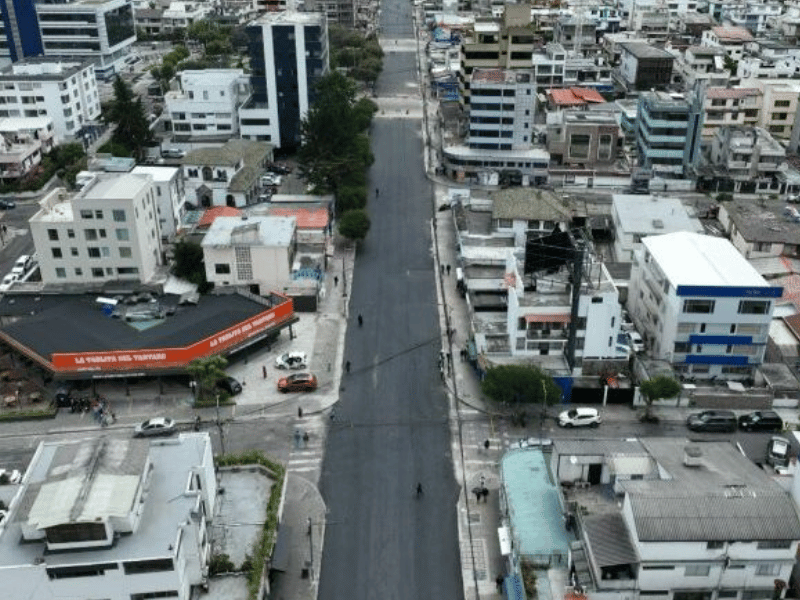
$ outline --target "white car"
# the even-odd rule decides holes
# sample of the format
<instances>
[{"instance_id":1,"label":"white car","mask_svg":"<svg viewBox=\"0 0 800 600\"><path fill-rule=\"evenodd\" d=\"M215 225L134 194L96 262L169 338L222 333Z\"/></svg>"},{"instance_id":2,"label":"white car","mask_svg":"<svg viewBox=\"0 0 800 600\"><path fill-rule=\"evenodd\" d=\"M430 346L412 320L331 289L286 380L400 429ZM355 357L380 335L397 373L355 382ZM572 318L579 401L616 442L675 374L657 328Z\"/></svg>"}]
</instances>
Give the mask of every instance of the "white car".
<instances>
[{"instance_id":1,"label":"white car","mask_svg":"<svg viewBox=\"0 0 800 600\"><path fill-rule=\"evenodd\" d=\"M303 352L288 352L276 358L275 365L276 369L305 369L307 366L307 355Z\"/></svg>"},{"instance_id":2,"label":"white car","mask_svg":"<svg viewBox=\"0 0 800 600\"><path fill-rule=\"evenodd\" d=\"M22 473L16 469L9 471L0 467L0 479L5 478L8 484L19 484L22 478Z\"/></svg>"},{"instance_id":3,"label":"white car","mask_svg":"<svg viewBox=\"0 0 800 600\"><path fill-rule=\"evenodd\" d=\"M568 428L575 427L584 427L582 426L596 427L603 421L597 409L593 408L578 407L570 409L559 414L558 421L559 426Z\"/></svg>"},{"instance_id":4,"label":"white car","mask_svg":"<svg viewBox=\"0 0 800 600\"><path fill-rule=\"evenodd\" d=\"M10 273L5 276L0 284L0 292L6 291L10 289L14 283L15 283L20 279L16 273Z\"/></svg>"},{"instance_id":5,"label":"white car","mask_svg":"<svg viewBox=\"0 0 800 600\"><path fill-rule=\"evenodd\" d=\"M645 345L643 339L639 333L634 330L628 331L628 336L630 343L631 349L636 353L640 353L645 351Z\"/></svg>"},{"instance_id":6,"label":"white car","mask_svg":"<svg viewBox=\"0 0 800 600\"><path fill-rule=\"evenodd\" d=\"M270 186L280 186L282 182L282 176L275 174L269 173L261 177L261 185L265 187Z\"/></svg>"}]
</instances>

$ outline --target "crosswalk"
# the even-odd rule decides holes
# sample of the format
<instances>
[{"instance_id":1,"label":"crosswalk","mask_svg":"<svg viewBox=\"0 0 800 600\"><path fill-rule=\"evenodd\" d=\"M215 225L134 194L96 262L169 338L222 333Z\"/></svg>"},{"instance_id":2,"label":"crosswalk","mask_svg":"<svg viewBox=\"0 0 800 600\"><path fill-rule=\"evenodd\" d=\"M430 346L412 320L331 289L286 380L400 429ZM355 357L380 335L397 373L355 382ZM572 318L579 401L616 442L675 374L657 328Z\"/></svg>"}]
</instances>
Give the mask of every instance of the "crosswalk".
<instances>
[{"instance_id":1,"label":"crosswalk","mask_svg":"<svg viewBox=\"0 0 800 600\"><path fill-rule=\"evenodd\" d=\"M322 414L296 419L293 440L293 447L289 454L287 465L287 471L297 474L314 483L318 484L321 473L325 447L325 440L328 422Z\"/></svg>"}]
</instances>

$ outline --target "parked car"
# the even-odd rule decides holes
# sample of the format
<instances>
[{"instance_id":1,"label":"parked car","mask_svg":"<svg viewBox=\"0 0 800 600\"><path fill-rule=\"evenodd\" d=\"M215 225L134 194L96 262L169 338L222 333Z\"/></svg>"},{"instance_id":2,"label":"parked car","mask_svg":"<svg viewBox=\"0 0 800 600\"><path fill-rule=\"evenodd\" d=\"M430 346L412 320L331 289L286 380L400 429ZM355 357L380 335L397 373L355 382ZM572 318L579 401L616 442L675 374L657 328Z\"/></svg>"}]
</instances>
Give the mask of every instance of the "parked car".
<instances>
[{"instance_id":1,"label":"parked car","mask_svg":"<svg viewBox=\"0 0 800 600\"><path fill-rule=\"evenodd\" d=\"M738 419L739 428L745 431L759 431L778 432L783 430L783 422L780 416L775 411L756 411L740 416Z\"/></svg>"},{"instance_id":2,"label":"parked car","mask_svg":"<svg viewBox=\"0 0 800 600\"><path fill-rule=\"evenodd\" d=\"M699 413L694 413L688 416L686 424L690 430L700 432L735 432L738 422L735 415L732 411L722 410L707 410Z\"/></svg>"},{"instance_id":3,"label":"parked car","mask_svg":"<svg viewBox=\"0 0 800 600\"><path fill-rule=\"evenodd\" d=\"M768 443L767 452L767 463L774 467L787 467L789 463L791 455L791 445L788 439L779 436L772 436Z\"/></svg>"},{"instance_id":4,"label":"parked car","mask_svg":"<svg viewBox=\"0 0 800 600\"><path fill-rule=\"evenodd\" d=\"M632 321L628 312L623 310L622 314L621 325L621 331L628 332L634 329L634 325Z\"/></svg>"},{"instance_id":5,"label":"parked car","mask_svg":"<svg viewBox=\"0 0 800 600\"><path fill-rule=\"evenodd\" d=\"M639 333L634 330L630 330L628 333L628 337L630 345L634 353L641 353L645 351L645 345L643 339Z\"/></svg>"},{"instance_id":6,"label":"parked car","mask_svg":"<svg viewBox=\"0 0 800 600\"><path fill-rule=\"evenodd\" d=\"M8 273L2 280L0 283L0 292L4 292L11 288L13 284L19 280L19 276L15 273Z\"/></svg>"},{"instance_id":7,"label":"parked car","mask_svg":"<svg viewBox=\"0 0 800 600\"><path fill-rule=\"evenodd\" d=\"M16 208L16 204L14 201L10 200L4 200L0 199L0 209L7 210Z\"/></svg>"},{"instance_id":8,"label":"parked car","mask_svg":"<svg viewBox=\"0 0 800 600\"><path fill-rule=\"evenodd\" d=\"M21 255L16 261L14 266L12 270L12 273L19 269L23 273L27 272L33 264L33 257L30 255Z\"/></svg>"},{"instance_id":9,"label":"parked car","mask_svg":"<svg viewBox=\"0 0 800 600\"><path fill-rule=\"evenodd\" d=\"M559 414L558 421L559 426L568 428L585 426L596 427L603 421L597 409L593 408L578 407L563 412Z\"/></svg>"},{"instance_id":10,"label":"parked car","mask_svg":"<svg viewBox=\"0 0 800 600\"><path fill-rule=\"evenodd\" d=\"M54 398L57 407L70 407L72 403L71 392L71 387L60 387L56 392Z\"/></svg>"},{"instance_id":11,"label":"parked car","mask_svg":"<svg viewBox=\"0 0 800 600\"><path fill-rule=\"evenodd\" d=\"M296 351L285 353L275 359L275 367L278 369L304 369L307 365L307 356L305 352Z\"/></svg>"},{"instance_id":12,"label":"parked car","mask_svg":"<svg viewBox=\"0 0 800 600\"><path fill-rule=\"evenodd\" d=\"M261 177L261 184L263 187L276 186L280 186L282 182L282 176L275 174L269 173Z\"/></svg>"},{"instance_id":13,"label":"parked car","mask_svg":"<svg viewBox=\"0 0 800 600\"><path fill-rule=\"evenodd\" d=\"M279 379L277 386L278 390L283 393L299 391L313 391L317 389L318 385L317 379L313 374L307 373L296 373Z\"/></svg>"},{"instance_id":14,"label":"parked car","mask_svg":"<svg viewBox=\"0 0 800 600\"><path fill-rule=\"evenodd\" d=\"M11 470L7 470L3 468L0 468L0 485L5 478L7 484L19 484L22 478L22 474L19 470L15 469Z\"/></svg>"},{"instance_id":15,"label":"parked car","mask_svg":"<svg viewBox=\"0 0 800 600\"><path fill-rule=\"evenodd\" d=\"M242 392L242 386L240 382L232 377L228 376L216 382L217 387L227 392L231 395L236 395Z\"/></svg>"},{"instance_id":16,"label":"parked car","mask_svg":"<svg viewBox=\"0 0 800 600\"><path fill-rule=\"evenodd\" d=\"M187 153L183 150L178 148L167 148L162 151L162 156L165 158L179 159L184 157Z\"/></svg>"},{"instance_id":17,"label":"parked car","mask_svg":"<svg viewBox=\"0 0 800 600\"><path fill-rule=\"evenodd\" d=\"M175 422L172 419L163 417L156 417L143 422L135 427L134 434L135 437L150 437L171 435L177 431Z\"/></svg>"}]
</instances>

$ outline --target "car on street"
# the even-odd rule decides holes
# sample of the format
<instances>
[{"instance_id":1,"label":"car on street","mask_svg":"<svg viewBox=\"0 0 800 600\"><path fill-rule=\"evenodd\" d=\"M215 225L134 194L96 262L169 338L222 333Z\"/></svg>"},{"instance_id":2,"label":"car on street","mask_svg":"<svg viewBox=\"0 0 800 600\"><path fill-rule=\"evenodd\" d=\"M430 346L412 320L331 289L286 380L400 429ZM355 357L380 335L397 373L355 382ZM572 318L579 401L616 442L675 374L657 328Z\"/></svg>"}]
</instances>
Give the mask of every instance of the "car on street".
<instances>
[{"instance_id":1,"label":"car on street","mask_svg":"<svg viewBox=\"0 0 800 600\"><path fill-rule=\"evenodd\" d=\"M16 208L16 204L14 201L10 200L1 200L0 198L0 209L5 210L13 209Z\"/></svg>"},{"instance_id":2,"label":"car on street","mask_svg":"<svg viewBox=\"0 0 800 600\"><path fill-rule=\"evenodd\" d=\"M162 156L165 158L178 159L182 158L187 154L184 150L177 148L167 148L162 151Z\"/></svg>"},{"instance_id":3,"label":"car on street","mask_svg":"<svg viewBox=\"0 0 800 600\"><path fill-rule=\"evenodd\" d=\"M144 437L165 436L173 434L177 431L176 425L173 419L162 417L156 417L143 422L136 426L134 432L134 437Z\"/></svg>"},{"instance_id":4,"label":"car on street","mask_svg":"<svg viewBox=\"0 0 800 600\"><path fill-rule=\"evenodd\" d=\"M596 427L603 422L598 410L594 408L582 407L578 407L570 409L559 414L558 421L559 426L568 428L589 426L590 427Z\"/></svg>"},{"instance_id":5,"label":"car on street","mask_svg":"<svg viewBox=\"0 0 800 600\"><path fill-rule=\"evenodd\" d=\"M772 436L767 447L767 463L774 467L787 467L789 464L791 456L791 445L788 439L778 436Z\"/></svg>"},{"instance_id":6,"label":"car on street","mask_svg":"<svg viewBox=\"0 0 800 600\"><path fill-rule=\"evenodd\" d=\"M738 423L734 412L726 410L708 410L697 413L690 414L687 418L686 425L691 431L704 432L735 432Z\"/></svg>"},{"instance_id":7,"label":"car on street","mask_svg":"<svg viewBox=\"0 0 800 600\"><path fill-rule=\"evenodd\" d=\"M14 273L8 273L2 280L0 283L0 292L4 292L11 288L13 284L19 280L19 276Z\"/></svg>"},{"instance_id":8,"label":"car on street","mask_svg":"<svg viewBox=\"0 0 800 600\"><path fill-rule=\"evenodd\" d=\"M276 186L280 186L282 182L282 176L275 174L269 173L261 177L261 185L264 187Z\"/></svg>"},{"instance_id":9,"label":"car on street","mask_svg":"<svg viewBox=\"0 0 800 600\"><path fill-rule=\"evenodd\" d=\"M285 353L275 359L275 367L278 369L303 369L307 367L307 356L305 352L294 351Z\"/></svg>"},{"instance_id":10,"label":"car on street","mask_svg":"<svg viewBox=\"0 0 800 600\"><path fill-rule=\"evenodd\" d=\"M12 273L17 272L23 273L23 274L29 270L33 263L33 257L30 255L21 255L15 262L14 266L12 269Z\"/></svg>"},{"instance_id":11,"label":"car on street","mask_svg":"<svg viewBox=\"0 0 800 600\"><path fill-rule=\"evenodd\" d=\"M231 395L236 395L242 392L242 386L240 382L231 376L228 376L224 378L217 381L217 387L227 392Z\"/></svg>"},{"instance_id":12,"label":"car on street","mask_svg":"<svg viewBox=\"0 0 800 600\"><path fill-rule=\"evenodd\" d=\"M754 411L744 415L739 416L738 421L739 428L744 431L756 431L777 432L782 431L784 425L782 419L775 411Z\"/></svg>"},{"instance_id":13,"label":"car on street","mask_svg":"<svg viewBox=\"0 0 800 600\"><path fill-rule=\"evenodd\" d=\"M279 379L277 386L278 391L284 393L302 391L313 391L317 389L318 383L316 376L309 373L296 373Z\"/></svg>"},{"instance_id":14,"label":"car on street","mask_svg":"<svg viewBox=\"0 0 800 600\"><path fill-rule=\"evenodd\" d=\"M639 333L634 330L630 330L628 333L629 344L634 353L641 353L645 351L645 345L643 339Z\"/></svg>"},{"instance_id":15,"label":"car on street","mask_svg":"<svg viewBox=\"0 0 800 600\"><path fill-rule=\"evenodd\" d=\"M22 474L18 469L8 470L0 467L0 484L1 486L5 480L5 484L19 484L22 478Z\"/></svg>"}]
</instances>

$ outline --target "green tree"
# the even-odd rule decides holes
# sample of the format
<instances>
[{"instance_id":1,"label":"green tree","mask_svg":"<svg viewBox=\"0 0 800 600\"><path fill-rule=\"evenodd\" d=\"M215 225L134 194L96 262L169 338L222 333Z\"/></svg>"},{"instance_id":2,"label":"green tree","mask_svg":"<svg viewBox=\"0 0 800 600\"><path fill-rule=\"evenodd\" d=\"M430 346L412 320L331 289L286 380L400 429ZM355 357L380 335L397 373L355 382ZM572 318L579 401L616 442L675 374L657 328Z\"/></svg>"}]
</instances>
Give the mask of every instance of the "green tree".
<instances>
[{"instance_id":1,"label":"green tree","mask_svg":"<svg viewBox=\"0 0 800 600\"><path fill-rule=\"evenodd\" d=\"M370 126L373 118L378 110L378 106L375 102L368 98L362 97L354 104L354 114L356 121L356 127L361 131L367 130Z\"/></svg>"},{"instance_id":2,"label":"green tree","mask_svg":"<svg viewBox=\"0 0 800 600\"><path fill-rule=\"evenodd\" d=\"M174 252L174 258L175 264L173 268L173 272L176 276L184 279L198 286L198 290L202 293L207 292L210 286L206 278L204 260L202 247L197 243L185 240L181 240L175 245Z\"/></svg>"},{"instance_id":3,"label":"green tree","mask_svg":"<svg viewBox=\"0 0 800 600\"><path fill-rule=\"evenodd\" d=\"M514 406L513 420L524 427L526 418L526 411L523 405L531 405L539 408L543 418L546 406L553 404L560 400L562 395L561 390L550 376L537 367L518 365L501 365L489 369L481 383L482 392L496 402L508 403Z\"/></svg>"},{"instance_id":4,"label":"green tree","mask_svg":"<svg viewBox=\"0 0 800 600\"><path fill-rule=\"evenodd\" d=\"M225 369L228 364L227 359L221 356L211 356L193 360L187 367L187 371L193 378L196 383L195 393L197 402L204 402L214 400L217 394L225 393L217 389L216 384L219 380L225 377Z\"/></svg>"},{"instance_id":5,"label":"green tree","mask_svg":"<svg viewBox=\"0 0 800 600\"><path fill-rule=\"evenodd\" d=\"M681 386L675 379L665 376L657 376L641 383L640 390L647 406L642 419L648 422L653 420L653 416L651 412L653 402L662 399L674 398L681 393Z\"/></svg>"},{"instance_id":6,"label":"green tree","mask_svg":"<svg viewBox=\"0 0 800 600\"><path fill-rule=\"evenodd\" d=\"M105 116L106 120L116 126L112 136L112 140L128 149L135 158L141 158L143 147L152 141L152 137L143 104L140 98L135 98L130 86L118 75L113 82L114 97Z\"/></svg>"},{"instance_id":7,"label":"green tree","mask_svg":"<svg viewBox=\"0 0 800 600\"><path fill-rule=\"evenodd\" d=\"M339 233L348 239L358 241L363 240L370 228L370 220L367 214L364 210L357 209L346 211L341 217L339 221Z\"/></svg>"},{"instance_id":8,"label":"green tree","mask_svg":"<svg viewBox=\"0 0 800 600\"><path fill-rule=\"evenodd\" d=\"M337 211L341 214L345 214L349 211L362 209L366 206L367 200L367 195L364 183L360 185L344 185L339 188L336 198Z\"/></svg>"},{"instance_id":9,"label":"green tree","mask_svg":"<svg viewBox=\"0 0 800 600\"><path fill-rule=\"evenodd\" d=\"M153 76L159 83L163 92L170 90L170 83L176 72L175 62L164 61L160 66L156 66L151 69L151 72Z\"/></svg>"}]
</instances>

